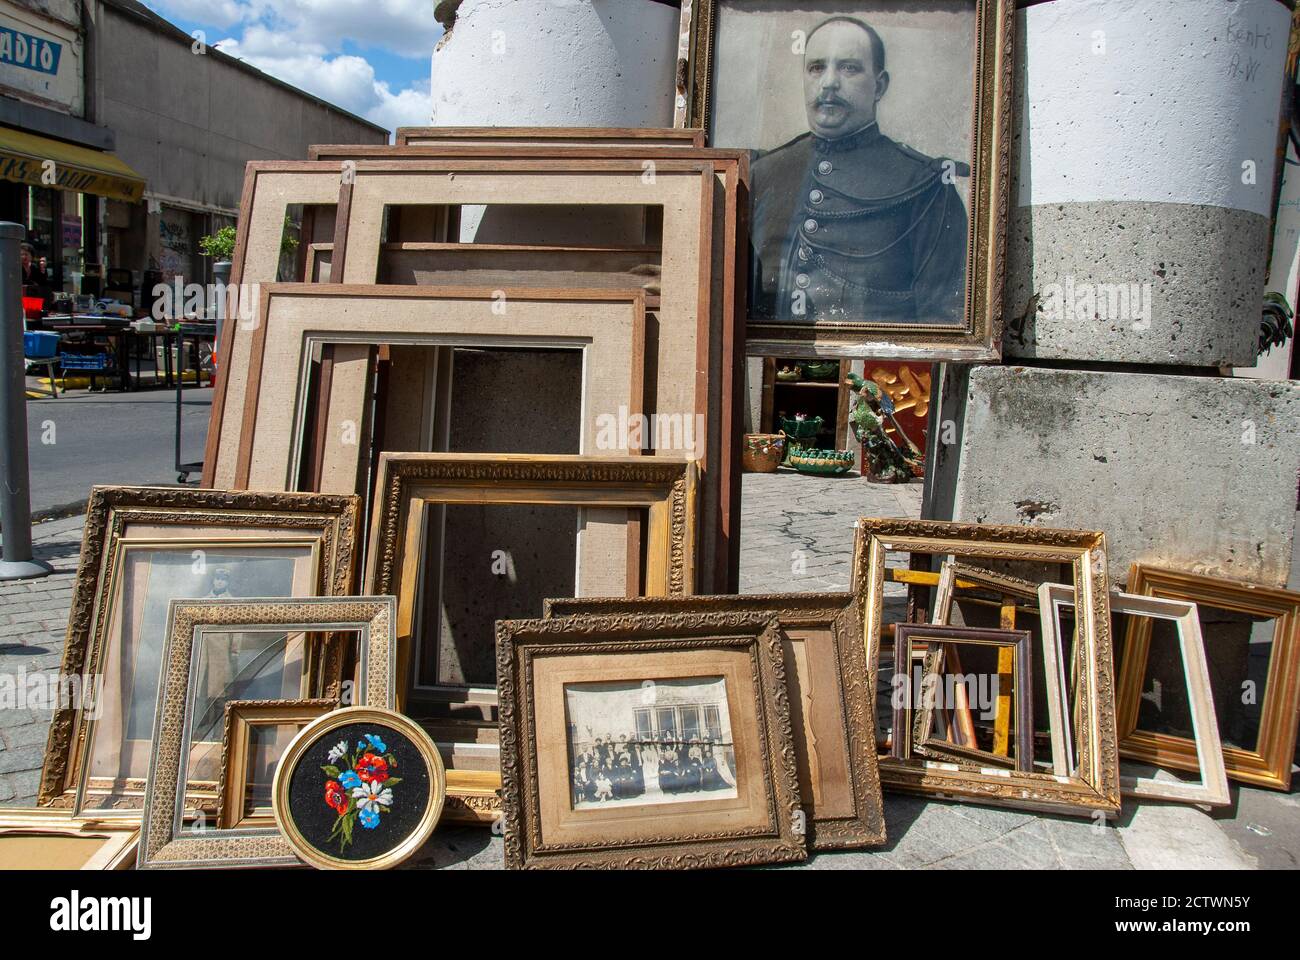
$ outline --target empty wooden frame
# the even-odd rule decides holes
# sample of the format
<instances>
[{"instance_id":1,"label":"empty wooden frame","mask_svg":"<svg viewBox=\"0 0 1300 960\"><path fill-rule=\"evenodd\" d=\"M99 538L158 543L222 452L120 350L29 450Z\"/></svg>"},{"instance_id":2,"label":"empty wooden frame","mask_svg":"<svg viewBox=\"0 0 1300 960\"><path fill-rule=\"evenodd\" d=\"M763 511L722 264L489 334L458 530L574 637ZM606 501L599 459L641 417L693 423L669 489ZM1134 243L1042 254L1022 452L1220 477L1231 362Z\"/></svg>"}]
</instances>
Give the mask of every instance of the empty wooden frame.
<instances>
[{"instance_id":1,"label":"empty wooden frame","mask_svg":"<svg viewBox=\"0 0 1300 960\"><path fill-rule=\"evenodd\" d=\"M46 807L26 808L7 807L0 810L0 870L125 870L134 862L139 836L139 825L118 820L102 820L72 817L68 811Z\"/></svg>"},{"instance_id":2,"label":"empty wooden frame","mask_svg":"<svg viewBox=\"0 0 1300 960\"><path fill-rule=\"evenodd\" d=\"M448 345L553 347L583 351L586 382L582 405L581 449L585 454L598 450L602 418L619 419L620 409L639 416L644 409L645 324L644 297L640 291L549 291L300 284L267 285L262 291L261 320L253 334L246 377L244 417L236 481L241 488L288 488L298 476L303 447L308 363L311 343L439 343ZM358 432L367 415L369 391L348 389L336 364L329 392L331 400L326 432L332 439L324 444L320 479L323 489L355 490L362 453ZM352 442L347 442L344 427L353 424Z\"/></svg>"},{"instance_id":3,"label":"empty wooden frame","mask_svg":"<svg viewBox=\"0 0 1300 960\"><path fill-rule=\"evenodd\" d=\"M1234 580L1192 574L1134 563L1129 574L1128 593L1196 604L1203 623L1207 607L1276 621L1265 682L1255 749L1224 745L1222 750L1227 777L1253 785L1289 791L1300 707L1300 593ZM1197 771L1201 766L1196 740L1164 734L1150 734L1137 730L1139 706L1147 671L1152 627L1149 617L1132 617L1129 621L1118 683L1117 722L1123 756L1175 769ZM1211 690L1224 704L1242 696L1240 688ZM1211 703L1213 717L1220 712Z\"/></svg>"},{"instance_id":4,"label":"empty wooden frame","mask_svg":"<svg viewBox=\"0 0 1300 960\"><path fill-rule=\"evenodd\" d=\"M119 814L137 816L144 786L167 603L173 597L283 592L285 596L330 596L351 593L355 578L358 499L354 497L288 493L273 494L148 487L96 487L91 490L61 667L63 677L80 679L84 696L59 705L51 724L38 802L63 806L110 805ZM302 684L322 687L322 695L337 695L341 662L335 649L314 664L314 653L302 661Z\"/></svg>"},{"instance_id":5,"label":"empty wooden frame","mask_svg":"<svg viewBox=\"0 0 1300 960\"><path fill-rule=\"evenodd\" d=\"M1127 796L1178 801L1211 806L1226 805L1231 802L1201 629L1197 604L1112 591L1111 612L1124 614L1131 618L1150 618L1173 621L1177 629L1201 779L1199 784L1121 775L1121 792ZM1060 607L1074 604L1073 590L1064 584L1043 584L1040 593L1044 615L1044 637L1050 631L1056 634L1058 645L1063 643L1057 613ZM1154 734L1135 732L1135 736L1156 738ZM1124 741L1121 741L1121 754L1125 753Z\"/></svg>"},{"instance_id":6,"label":"empty wooden frame","mask_svg":"<svg viewBox=\"0 0 1300 960\"><path fill-rule=\"evenodd\" d=\"M506 145L535 146L542 145L558 148L581 148L589 145L649 147L653 146L690 147L704 147L705 133L700 129L663 128L521 127L398 127L395 136L396 146L428 146L489 144L495 147ZM315 160L318 151L327 153L334 149L351 149L312 146L308 154Z\"/></svg>"},{"instance_id":7,"label":"empty wooden frame","mask_svg":"<svg viewBox=\"0 0 1300 960\"><path fill-rule=\"evenodd\" d=\"M427 510L436 504L542 504L617 511L646 510L644 580L647 595L679 595L693 592L695 556L695 468L693 462L654 457L602 457L431 453L427 454L383 454L380 461L366 568L366 586L373 592L398 596L397 655L404 685L413 683L413 636L418 607L419 564ZM579 545L578 579L615 576L617 584L626 587L627 571L633 564L624 525L632 521L625 515L611 530L588 526Z\"/></svg>"},{"instance_id":8,"label":"empty wooden frame","mask_svg":"<svg viewBox=\"0 0 1300 960\"><path fill-rule=\"evenodd\" d=\"M231 382L231 373L247 369L250 334L258 316L258 286L277 281L285 219L291 206L337 206L344 172L341 162L305 164L300 162L262 161L248 163L243 188L230 283L240 298L234 309L229 309L220 340L218 371L205 450L202 484L206 487L233 489L244 399L242 377ZM302 247L305 254L312 238L303 236ZM336 235L336 245L345 239Z\"/></svg>"},{"instance_id":9,"label":"empty wooden frame","mask_svg":"<svg viewBox=\"0 0 1300 960\"><path fill-rule=\"evenodd\" d=\"M266 826L275 823L270 800L271 781L266 779L267 801L263 808L249 809L250 767L256 748L253 742L256 732L271 728L290 728L291 732L284 745L305 725L338 707L338 701L327 699L245 701L227 701L226 706L220 778L217 796L216 825L218 829L231 829L249 826Z\"/></svg>"},{"instance_id":10,"label":"empty wooden frame","mask_svg":"<svg viewBox=\"0 0 1300 960\"><path fill-rule=\"evenodd\" d=\"M997 696L1011 699L1015 746L1010 766L1021 772L1033 771L1032 690L1030 664L1030 634L1026 630L985 630L940 625L898 624L895 631L894 712L893 756L901 761L911 758L918 747L927 748L926 757L941 751L960 761L977 765L982 768L1008 766L1004 757L979 748L974 741L962 744L932 740L930 725L921 725L914 730L913 718L917 716L933 717L935 706L951 707L954 699L947 692L956 686L944 683L944 658L934 655L945 648L962 644L1012 650L1013 662L1007 674L1013 679L1010 694L998 689ZM923 673L918 684L912 682L917 646L924 644ZM1000 684L1003 673L999 666L996 675ZM966 700L969 704L971 688L967 686Z\"/></svg>"},{"instance_id":11,"label":"empty wooden frame","mask_svg":"<svg viewBox=\"0 0 1300 960\"><path fill-rule=\"evenodd\" d=\"M242 632L300 633L315 638L341 633L355 634L357 674L353 700L360 705L392 708L394 697L395 662L391 635L396 603L391 597L352 597L344 598L221 600L175 600L170 604L163 673L159 689L152 753L141 827L138 868L221 868L294 865L299 861L276 826L243 826L237 829L206 828L186 830L187 799L186 776L193 721L188 705L194 697L196 648L207 634Z\"/></svg>"},{"instance_id":12,"label":"empty wooden frame","mask_svg":"<svg viewBox=\"0 0 1300 960\"><path fill-rule=\"evenodd\" d=\"M1064 648L1060 646L1059 631L1043 628L1040 632L1044 669L1045 692L1051 744L1053 772L1059 776L1068 776L1073 768L1073 750L1064 669ZM1004 597L1017 598L1039 604L1041 586L1019 578L949 560L941 567L940 580L936 593L934 623L949 624L951 605L957 588L980 588L997 593ZM1004 626L1014 626L1015 619L1012 615ZM1040 603L1040 625L1047 623L1043 616Z\"/></svg>"},{"instance_id":13,"label":"empty wooden frame","mask_svg":"<svg viewBox=\"0 0 1300 960\"><path fill-rule=\"evenodd\" d=\"M609 617L731 612L775 617L781 631L802 803L809 818L808 840L811 851L878 846L886 841L876 759L874 709L874 684L863 657L859 613L855 596L847 593L799 593L651 598L553 599L545 602L544 617L597 616Z\"/></svg>"},{"instance_id":14,"label":"empty wooden frame","mask_svg":"<svg viewBox=\"0 0 1300 960\"><path fill-rule=\"evenodd\" d=\"M854 585L864 611L864 642L869 666L878 663L884 625L883 614L886 554L899 552L1055 566L1069 565L1077 595L1083 598L1078 611L1082 665L1075 693L1079 720L1075 728L1077 768L1068 778L1040 772L999 771L995 774L957 769L954 765L925 760L880 759L881 783L909 792L1084 816L1118 811L1120 803L1117 744L1114 721L1112 656L1104 535L1098 532L909 520L863 518L858 521L854 555Z\"/></svg>"}]
</instances>

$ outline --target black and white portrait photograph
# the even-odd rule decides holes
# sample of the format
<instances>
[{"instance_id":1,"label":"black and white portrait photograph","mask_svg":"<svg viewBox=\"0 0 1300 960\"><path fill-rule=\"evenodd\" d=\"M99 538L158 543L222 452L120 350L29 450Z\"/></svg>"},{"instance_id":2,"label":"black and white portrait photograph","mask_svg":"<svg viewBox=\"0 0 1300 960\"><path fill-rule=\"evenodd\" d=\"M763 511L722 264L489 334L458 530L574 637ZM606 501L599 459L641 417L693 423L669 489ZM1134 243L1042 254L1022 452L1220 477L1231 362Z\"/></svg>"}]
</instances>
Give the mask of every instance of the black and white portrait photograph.
<instances>
[{"instance_id":1,"label":"black and white portrait photograph","mask_svg":"<svg viewBox=\"0 0 1300 960\"><path fill-rule=\"evenodd\" d=\"M709 116L712 145L751 150L751 322L787 325L868 324L881 327L964 328L969 246L977 26L977 0L809 0L722 0L717 4Z\"/></svg>"},{"instance_id":2,"label":"black and white portrait photograph","mask_svg":"<svg viewBox=\"0 0 1300 960\"><path fill-rule=\"evenodd\" d=\"M578 810L614 806L673 803L736 798L735 756L724 678L701 679L571 684L565 690L572 809Z\"/></svg>"}]
</instances>

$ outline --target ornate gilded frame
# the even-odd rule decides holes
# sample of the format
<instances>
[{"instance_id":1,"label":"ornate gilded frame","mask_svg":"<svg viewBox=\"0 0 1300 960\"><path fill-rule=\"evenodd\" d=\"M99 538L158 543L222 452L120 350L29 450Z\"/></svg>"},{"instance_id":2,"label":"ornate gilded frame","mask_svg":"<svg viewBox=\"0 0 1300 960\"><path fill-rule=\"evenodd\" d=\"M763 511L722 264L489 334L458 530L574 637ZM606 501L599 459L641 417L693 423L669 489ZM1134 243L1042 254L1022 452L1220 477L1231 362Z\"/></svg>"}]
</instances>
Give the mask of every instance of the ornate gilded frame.
<instances>
[{"instance_id":1,"label":"ornate gilded frame","mask_svg":"<svg viewBox=\"0 0 1300 960\"><path fill-rule=\"evenodd\" d=\"M1223 806L1231 802L1197 606L1193 603L1142 596L1113 591L1111 597L1111 611L1131 617L1169 620L1176 625L1187 685L1195 745L1201 777L1199 784L1121 775L1121 793L1126 796L1178 801L1209 806ZM1060 606L1074 606L1074 591L1064 584L1043 584L1040 589L1045 629L1054 631L1060 644L1059 620L1056 613ZM1121 740L1121 756L1125 750Z\"/></svg>"},{"instance_id":2,"label":"ornate gilded frame","mask_svg":"<svg viewBox=\"0 0 1300 960\"><path fill-rule=\"evenodd\" d=\"M396 609L393 597L226 600L172 600L169 611L169 625L154 733L153 749L142 817L138 868L221 868L294 865L298 862L290 845L275 827L253 827L182 835L185 808L183 756L189 736L197 636L209 629L222 633L237 628L320 634L357 633L357 681L353 698L366 706L389 708L393 706L395 670L392 630Z\"/></svg>"},{"instance_id":3,"label":"ornate gilded frame","mask_svg":"<svg viewBox=\"0 0 1300 960\"><path fill-rule=\"evenodd\" d=\"M1265 688L1256 750L1222 746L1227 777L1250 785L1289 791L1300 711L1300 593L1237 580L1192 574L1135 563L1129 570L1128 594L1180 601L1277 620ZM1120 666L1117 720L1122 756L1176 769L1194 771L1200 769L1195 740L1137 731L1138 709L1150 645L1151 625L1147 618L1130 618L1122 662Z\"/></svg>"},{"instance_id":4,"label":"ornate gilded frame","mask_svg":"<svg viewBox=\"0 0 1300 960\"><path fill-rule=\"evenodd\" d=\"M801 861L806 857L805 819L801 806L780 632L777 620L759 614L710 612L654 615L580 616L497 622L497 660L500 695L501 755L505 863L509 869L691 869ZM692 835L674 834L627 841L592 841L561 844L543 842L537 779L539 754L534 673L537 663L553 656L599 658L629 654L693 653L699 651L742 652L747 658L758 721L752 729L763 782L765 826L728 831L725 815L712 817L709 826ZM652 822L656 804L643 807Z\"/></svg>"},{"instance_id":5,"label":"ornate gilded frame","mask_svg":"<svg viewBox=\"0 0 1300 960\"><path fill-rule=\"evenodd\" d=\"M111 613L103 599L113 595L119 544L131 525L184 528L211 528L213 534L252 527L292 530L319 541L316 592L323 596L341 596L352 592L359 560L356 555L359 497L317 494L234 492L162 487L97 486L91 489L61 666L62 676L92 677L100 674ZM51 722L37 803L67 807L76 805L90 720L73 705L60 705ZM332 647L326 649L322 677L333 676L340 665ZM185 538L176 545L202 548L206 543ZM325 695L337 695L337 681L329 682ZM132 793L143 790L144 783L131 784Z\"/></svg>"},{"instance_id":6,"label":"ornate gilded frame","mask_svg":"<svg viewBox=\"0 0 1300 960\"><path fill-rule=\"evenodd\" d=\"M878 664L882 633L886 554L897 552L1001 561L1071 565L1076 594L1084 599L1079 609L1081 670L1076 694L1079 719L1075 732L1078 769L1067 778L1044 773L1000 772L996 774L959 770L954 765L928 761L902 761L882 755L880 762L882 784L907 792L1081 816L1119 811L1120 801L1109 602L1104 534L1099 532L913 520L862 518L857 522L852 583L863 607L864 639L868 665Z\"/></svg>"},{"instance_id":7,"label":"ornate gilded frame","mask_svg":"<svg viewBox=\"0 0 1300 960\"><path fill-rule=\"evenodd\" d=\"M445 771L438 750L426 732L417 723L390 709L360 706L341 709L320 718L303 729L289 745L276 772L273 796L275 820L280 835L304 862L321 869L368 870L391 868L406 860L421 848L435 829L442 812L447 788ZM398 846L383 855L366 860L353 861L324 854L304 839L289 811L289 784L295 768L310 745L331 731L353 724L371 722L395 729L406 736L424 759L429 771L429 789L425 811L417 824Z\"/></svg>"},{"instance_id":8,"label":"ornate gilded frame","mask_svg":"<svg viewBox=\"0 0 1300 960\"><path fill-rule=\"evenodd\" d=\"M234 829L246 826L265 826L274 822L274 813L242 815L247 791L247 762L252 728L259 726L281 726L295 723L308 724L339 706L338 701L325 698L296 700L231 700L226 703L223 730L221 770L217 793L216 825L218 829Z\"/></svg>"},{"instance_id":9,"label":"ornate gilded frame","mask_svg":"<svg viewBox=\"0 0 1300 960\"><path fill-rule=\"evenodd\" d=\"M933 326L852 322L812 326L746 319L747 353L760 355L813 357L834 349L836 355L896 359L968 362L1000 359L1002 346L1011 161L1015 43L1015 0L975 0L976 36L973 116L965 330L935 333ZM703 128L711 140L713 71L720 0L682 0L681 33L689 38L689 62L679 59L676 126ZM859 13L863 3L843 3L846 13Z\"/></svg>"},{"instance_id":10,"label":"ornate gilded frame","mask_svg":"<svg viewBox=\"0 0 1300 960\"><path fill-rule=\"evenodd\" d=\"M685 613L747 613L775 618L782 632L784 658L794 723L802 715L802 731L796 731L795 743L804 809L808 816L809 850L817 851L878 846L887 842L875 748L875 674L868 668L858 639L861 635L860 608L851 593L798 593L650 598L547 599L542 617L649 615L669 615ZM796 696L804 693L800 665L816 648L798 635L811 629L828 631L830 642L821 653L832 665L840 688L829 695L838 702L841 717L840 728L832 733L813 725L807 702L796 712ZM845 788L852 815L820 813L805 784L812 780L810 754L823 737L839 740L848 764ZM796 650L796 644L804 647L802 657Z\"/></svg>"}]
</instances>

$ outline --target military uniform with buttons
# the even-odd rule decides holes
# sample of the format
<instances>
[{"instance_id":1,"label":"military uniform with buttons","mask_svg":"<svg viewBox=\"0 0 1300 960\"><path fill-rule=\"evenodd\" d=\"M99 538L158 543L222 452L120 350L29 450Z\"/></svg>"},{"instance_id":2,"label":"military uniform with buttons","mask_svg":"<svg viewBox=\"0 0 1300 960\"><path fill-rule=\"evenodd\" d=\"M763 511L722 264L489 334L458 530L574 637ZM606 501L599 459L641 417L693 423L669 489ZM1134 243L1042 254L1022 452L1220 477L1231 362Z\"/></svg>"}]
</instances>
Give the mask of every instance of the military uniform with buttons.
<instances>
[{"instance_id":1,"label":"military uniform with buttons","mask_svg":"<svg viewBox=\"0 0 1300 960\"><path fill-rule=\"evenodd\" d=\"M968 217L952 180L970 175L969 165L927 156L883 135L875 123L857 133L833 141L807 133L755 160L752 176L753 314L759 318L800 322L871 322L923 324L960 324L963 319Z\"/></svg>"}]
</instances>

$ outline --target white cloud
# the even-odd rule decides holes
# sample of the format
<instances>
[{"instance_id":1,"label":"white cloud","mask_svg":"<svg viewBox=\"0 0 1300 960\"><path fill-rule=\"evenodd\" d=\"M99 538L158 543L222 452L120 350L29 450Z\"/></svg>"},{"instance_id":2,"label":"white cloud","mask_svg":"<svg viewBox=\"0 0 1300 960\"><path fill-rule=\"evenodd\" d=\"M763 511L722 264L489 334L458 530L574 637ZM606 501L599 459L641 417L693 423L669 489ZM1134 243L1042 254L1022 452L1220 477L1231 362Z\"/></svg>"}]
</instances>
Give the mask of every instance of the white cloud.
<instances>
[{"instance_id":1,"label":"white cloud","mask_svg":"<svg viewBox=\"0 0 1300 960\"><path fill-rule=\"evenodd\" d=\"M189 21L225 28L243 25L239 35L212 44L223 52L244 60L267 73L391 130L400 125L427 124L432 113L428 80L394 91L390 83L378 79L372 63L363 56L341 52L345 40L366 50L427 61L442 30L433 17L433 0L199 0L148 0L163 12Z\"/></svg>"}]
</instances>

